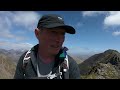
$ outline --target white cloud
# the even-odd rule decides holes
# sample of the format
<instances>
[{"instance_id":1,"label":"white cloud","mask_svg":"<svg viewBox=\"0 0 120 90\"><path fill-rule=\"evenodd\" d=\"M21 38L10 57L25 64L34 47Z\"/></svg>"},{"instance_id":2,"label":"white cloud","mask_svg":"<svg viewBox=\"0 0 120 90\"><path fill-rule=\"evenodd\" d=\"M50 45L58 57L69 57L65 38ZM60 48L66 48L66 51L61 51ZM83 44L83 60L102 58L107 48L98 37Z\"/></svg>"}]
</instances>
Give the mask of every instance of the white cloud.
<instances>
[{"instance_id":1,"label":"white cloud","mask_svg":"<svg viewBox=\"0 0 120 90\"><path fill-rule=\"evenodd\" d=\"M29 11L0 11L0 40L3 40L1 41L0 42L0 48L9 49L16 49L16 50L18 49L23 50L30 49L33 45L29 43L21 43L20 41L28 39L28 37L26 35L27 32L31 32L28 30L32 30L31 31L35 29L37 25L37 23L39 19L39 17L42 16L37 13L38 12Z\"/></svg>"},{"instance_id":2,"label":"white cloud","mask_svg":"<svg viewBox=\"0 0 120 90\"><path fill-rule=\"evenodd\" d=\"M24 36L18 36L13 34L9 31L7 27L5 27L1 26L1 23L0 26L0 37L6 39L13 39L18 41L27 40L28 38Z\"/></svg>"},{"instance_id":3,"label":"white cloud","mask_svg":"<svg viewBox=\"0 0 120 90\"><path fill-rule=\"evenodd\" d=\"M15 26L15 25L20 26L22 26L26 28L37 26L38 25L36 25L38 21L41 16L41 15L36 12L32 11L0 11L0 17L3 18L3 21L0 21L3 22L4 20L4 22L8 23L5 25L10 25L11 24Z\"/></svg>"},{"instance_id":4,"label":"white cloud","mask_svg":"<svg viewBox=\"0 0 120 90\"><path fill-rule=\"evenodd\" d=\"M6 17L1 16L0 19L0 37L13 38L14 36L10 33L11 25L10 20ZM1 13L0 12L0 14L1 14Z\"/></svg>"},{"instance_id":5,"label":"white cloud","mask_svg":"<svg viewBox=\"0 0 120 90\"><path fill-rule=\"evenodd\" d=\"M109 15L105 17L104 21L104 25L107 26L120 26L120 12L118 11L112 11L108 13L110 14Z\"/></svg>"},{"instance_id":6,"label":"white cloud","mask_svg":"<svg viewBox=\"0 0 120 90\"><path fill-rule=\"evenodd\" d=\"M32 46L33 48L33 45L29 43L16 43L5 41L0 41L0 48L7 49L21 50L27 50L31 48Z\"/></svg>"},{"instance_id":7,"label":"white cloud","mask_svg":"<svg viewBox=\"0 0 120 90\"><path fill-rule=\"evenodd\" d=\"M18 12L14 12L14 14L12 18L13 18L13 22L17 25L24 26L25 28L32 29L32 31L35 27L36 28L38 21L40 17L40 15L38 13L30 11L16 11Z\"/></svg>"},{"instance_id":8,"label":"white cloud","mask_svg":"<svg viewBox=\"0 0 120 90\"><path fill-rule=\"evenodd\" d=\"M109 11L109 12L105 18L103 24L104 24L104 28L108 29L109 31L108 27L109 28L115 32L112 32L112 35L115 36L119 36L120 35L120 31L116 31L114 30L119 29L120 25L120 11Z\"/></svg>"},{"instance_id":9,"label":"white cloud","mask_svg":"<svg viewBox=\"0 0 120 90\"><path fill-rule=\"evenodd\" d=\"M24 32L28 30L34 30L36 28L38 20L40 19L38 18L42 15L40 15L36 12L32 11L0 11L0 38L14 39L17 40L24 40L27 38L18 34L16 36L15 33L13 31L15 28L17 31L21 29L17 28L20 27L22 28L21 31Z\"/></svg>"},{"instance_id":10,"label":"white cloud","mask_svg":"<svg viewBox=\"0 0 120 90\"><path fill-rule=\"evenodd\" d=\"M16 37L9 32L9 31L4 29L6 31L1 31L0 33L0 37L6 38L10 38L8 39L13 38Z\"/></svg>"},{"instance_id":11,"label":"white cloud","mask_svg":"<svg viewBox=\"0 0 120 90\"><path fill-rule=\"evenodd\" d=\"M108 29L108 27L111 27L111 29L116 30L117 27L120 27L120 11L83 11L82 13L84 17L87 16L96 16L100 14L104 14L105 15L105 19L103 20L104 28L104 29ZM116 36L120 35L120 31L116 31L111 34L115 36Z\"/></svg>"},{"instance_id":12,"label":"white cloud","mask_svg":"<svg viewBox=\"0 0 120 90\"><path fill-rule=\"evenodd\" d=\"M96 16L100 14L106 14L108 12L106 11L83 11L82 13L84 17L87 16Z\"/></svg>"},{"instance_id":13,"label":"white cloud","mask_svg":"<svg viewBox=\"0 0 120 90\"><path fill-rule=\"evenodd\" d=\"M112 35L117 36L119 36L120 35L120 31L116 31L112 33Z\"/></svg>"}]
</instances>

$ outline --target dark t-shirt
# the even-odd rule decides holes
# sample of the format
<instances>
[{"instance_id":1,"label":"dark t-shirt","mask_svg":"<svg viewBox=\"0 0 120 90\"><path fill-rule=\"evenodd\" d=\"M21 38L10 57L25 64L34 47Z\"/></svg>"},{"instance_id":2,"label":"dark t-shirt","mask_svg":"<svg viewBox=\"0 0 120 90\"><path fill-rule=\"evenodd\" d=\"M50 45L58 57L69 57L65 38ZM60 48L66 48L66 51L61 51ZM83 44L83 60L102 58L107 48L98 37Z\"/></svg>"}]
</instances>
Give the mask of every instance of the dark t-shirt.
<instances>
[{"instance_id":1,"label":"dark t-shirt","mask_svg":"<svg viewBox=\"0 0 120 90\"><path fill-rule=\"evenodd\" d=\"M54 61L51 62L47 64L43 62L42 63L42 58L39 57L37 58L39 71L41 75L45 75L49 74L52 70L52 69L54 66Z\"/></svg>"}]
</instances>

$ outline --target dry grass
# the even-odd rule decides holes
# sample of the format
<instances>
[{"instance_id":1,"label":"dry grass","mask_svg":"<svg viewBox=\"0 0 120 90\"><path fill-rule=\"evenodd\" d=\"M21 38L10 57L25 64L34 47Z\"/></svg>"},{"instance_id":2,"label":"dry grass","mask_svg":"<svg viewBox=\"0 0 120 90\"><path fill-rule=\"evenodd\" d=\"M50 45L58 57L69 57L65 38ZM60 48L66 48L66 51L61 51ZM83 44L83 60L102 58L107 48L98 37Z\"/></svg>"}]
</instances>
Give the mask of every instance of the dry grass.
<instances>
[{"instance_id":1,"label":"dry grass","mask_svg":"<svg viewBox=\"0 0 120 90\"><path fill-rule=\"evenodd\" d=\"M16 64L8 57L3 54L0 54L0 79L12 79L14 75L16 67Z\"/></svg>"}]
</instances>

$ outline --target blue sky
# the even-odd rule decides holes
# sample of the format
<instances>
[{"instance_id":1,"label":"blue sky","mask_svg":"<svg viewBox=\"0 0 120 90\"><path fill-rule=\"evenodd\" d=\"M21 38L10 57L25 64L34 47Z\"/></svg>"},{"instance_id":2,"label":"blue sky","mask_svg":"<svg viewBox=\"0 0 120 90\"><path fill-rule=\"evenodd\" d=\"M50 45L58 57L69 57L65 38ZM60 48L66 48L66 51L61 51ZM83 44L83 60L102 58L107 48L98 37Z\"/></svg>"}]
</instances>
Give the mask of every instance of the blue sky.
<instances>
[{"instance_id":1,"label":"blue sky","mask_svg":"<svg viewBox=\"0 0 120 90\"><path fill-rule=\"evenodd\" d=\"M45 14L57 14L61 15L64 19L66 24L73 26L76 30L76 34L72 35L70 34L66 34L66 38L64 43L63 46L65 46L69 48L69 51L67 52L74 53L97 53L102 52L109 49L112 49L120 51L120 12L118 11L0 11L0 48L9 49L21 49L19 50L29 49L33 46L37 44L38 42L34 34L34 29L36 28L37 24L38 21L41 16Z\"/></svg>"}]
</instances>

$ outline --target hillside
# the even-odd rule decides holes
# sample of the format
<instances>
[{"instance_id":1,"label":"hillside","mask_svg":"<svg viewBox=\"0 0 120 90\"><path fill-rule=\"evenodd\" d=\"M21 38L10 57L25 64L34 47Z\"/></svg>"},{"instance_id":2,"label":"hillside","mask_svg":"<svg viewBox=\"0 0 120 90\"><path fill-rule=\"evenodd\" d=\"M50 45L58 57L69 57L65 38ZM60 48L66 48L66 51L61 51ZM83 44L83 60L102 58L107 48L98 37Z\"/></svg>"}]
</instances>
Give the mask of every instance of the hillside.
<instances>
[{"instance_id":1,"label":"hillside","mask_svg":"<svg viewBox=\"0 0 120 90\"><path fill-rule=\"evenodd\" d=\"M18 61L20 57L24 51L16 50L11 49L11 50L0 49L0 79L12 79L15 72L16 66Z\"/></svg>"},{"instance_id":2,"label":"hillside","mask_svg":"<svg viewBox=\"0 0 120 90\"><path fill-rule=\"evenodd\" d=\"M16 65L16 63L11 60L12 59L3 54L0 54L0 79L12 79L15 71Z\"/></svg>"},{"instance_id":3,"label":"hillside","mask_svg":"<svg viewBox=\"0 0 120 90\"><path fill-rule=\"evenodd\" d=\"M68 53L68 55L70 55L77 63L78 64L82 63L82 62L91 56L92 55L80 54L74 54Z\"/></svg>"},{"instance_id":4,"label":"hillside","mask_svg":"<svg viewBox=\"0 0 120 90\"><path fill-rule=\"evenodd\" d=\"M77 63L78 64L82 63L84 61L74 55L70 54L69 54Z\"/></svg>"},{"instance_id":5,"label":"hillside","mask_svg":"<svg viewBox=\"0 0 120 90\"><path fill-rule=\"evenodd\" d=\"M92 56L80 64L79 65L81 76L82 78L86 78L99 79L107 79L114 78L112 79L120 78L120 54L119 52L115 50L109 49L102 53L96 54Z\"/></svg>"}]
</instances>

